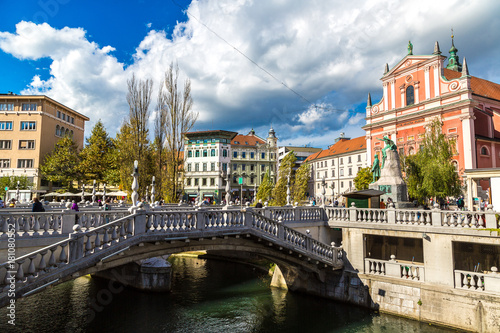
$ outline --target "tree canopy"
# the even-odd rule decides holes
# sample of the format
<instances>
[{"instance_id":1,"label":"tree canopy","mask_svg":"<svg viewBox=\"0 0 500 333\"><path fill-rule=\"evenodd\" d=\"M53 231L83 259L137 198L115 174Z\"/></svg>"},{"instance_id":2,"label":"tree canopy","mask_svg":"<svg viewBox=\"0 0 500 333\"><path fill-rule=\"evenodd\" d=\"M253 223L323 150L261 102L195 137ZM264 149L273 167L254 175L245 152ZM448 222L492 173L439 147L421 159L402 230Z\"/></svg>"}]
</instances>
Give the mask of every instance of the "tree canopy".
<instances>
[{"instance_id":1,"label":"tree canopy","mask_svg":"<svg viewBox=\"0 0 500 333\"><path fill-rule=\"evenodd\" d=\"M272 194L273 188L274 187L269 174L268 170L265 174L263 179L259 187L257 192L256 201L261 200L266 201L270 200Z\"/></svg>"},{"instance_id":2,"label":"tree canopy","mask_svg":"<svg viewBox=\"0 0 500 333\"><path fill-rule=\"evenodd\" d=\"M309 163L305 162L296 170L295 176L295 180L292 188L293 198L293 202L300 202L306 198L306 194L308 189L308 183L310 179L311 174L310 167Z\"/></svg>"},{"instance_id":3,"label":"tree canopy","mask_svg":"<svg viewBox=\"0 0 500 333\"><path fill-rule=\"evenodd\" d=\"M83 175L86 180L95 180L99 183L109 182L113 178L107 176L112 170L114 166L112 159L112 154L114 147L113 141L108 135L100 119L95 125L91 132L91 136L85 140L87 144L81 152L80 155L81 160L80 165L80 169Z\"/></svg>"},{"instance_id":4,"label":"tree canopy","mask_svg":"<svg viewBox=\"0 0 500 333\"><path fill-rule=\"evenodd\" d=\"M406 156L404 163L404 169L408 188L409 196L416 199L421 203L430 198L444 198L448 196L458 196L461 192L461 182L452 158L455 154L455 140L447 137L442 131L442 122L438 119L434 119L428 126L419 151L413 155Z\"/></svg>"},{"instance_id":5,"label":"tree canopy","mask_svg":"<svg viewBox=\"0 0 500 333\"><path fill-rule=\"evenodd\" d=\"M369 184L371 183L373 179L373 175L370 167L364 167L366 168L362 168L357 172L356 176L353 181L354 181L355 186L356 190L362 190L367 189L369 188Z\"/></svg>"},{"instance_id":6,"label":"tree canopy","mask_svg":"<svg viewBox=\"0 0 500 333\"><path fill-rule=\"evenodd\" d=\"M284 157L280 164L278 172L278 179L272 193L273 200L272 201L272 205L279 206L283 206L287 204L286 200L287 198L287 188L288 178L290 175L290 187L293 188L294 178L295 180L293 169L295 165L296 157L293 151L291 151Z\"/></svg>"},{"instance_id":7,"label":"tree canopy","mask_svg":"<svg viewBox=\"0 0 500 333\"><path fill-rule=\"evenodd\" d=\"M53 151L46 155L44 160L40 167L41 175L51 182L61 182L63 188L68 190L72 188L73 181L78 181L82 179L79 166L80 160L79 153L76 145L72 138L67 135L56 143Z\"/></svg>"}]
</instances>

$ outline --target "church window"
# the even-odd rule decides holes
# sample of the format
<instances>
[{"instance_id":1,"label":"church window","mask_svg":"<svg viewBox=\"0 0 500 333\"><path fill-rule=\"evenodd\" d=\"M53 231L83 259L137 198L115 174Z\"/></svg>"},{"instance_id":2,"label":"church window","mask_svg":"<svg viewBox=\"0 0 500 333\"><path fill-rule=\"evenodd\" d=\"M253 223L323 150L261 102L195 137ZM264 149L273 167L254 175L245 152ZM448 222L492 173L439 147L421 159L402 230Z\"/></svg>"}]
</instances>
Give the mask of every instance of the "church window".
<instances>
[{"instance_id":1,"label":"church window","mask_svg":"<svg viewBox=\"0 0 500 333\"><path fill-rule=\"evenodd\" d=\"M414 103L414 87L410 85L410 86L407 87L406 92L406 104L407 106L415 104Z\"/></svg>"},{"instance_id":2,"label":"church window","mask_svg":"<svg viewBox=\"0 0 500 333\"><path fill-rule=\"evenodd\" d=\"M483 155L488 156L489 154L488 148L486 146L482 146L480 151L481 155Z\"/></svg>"}]
</instances>

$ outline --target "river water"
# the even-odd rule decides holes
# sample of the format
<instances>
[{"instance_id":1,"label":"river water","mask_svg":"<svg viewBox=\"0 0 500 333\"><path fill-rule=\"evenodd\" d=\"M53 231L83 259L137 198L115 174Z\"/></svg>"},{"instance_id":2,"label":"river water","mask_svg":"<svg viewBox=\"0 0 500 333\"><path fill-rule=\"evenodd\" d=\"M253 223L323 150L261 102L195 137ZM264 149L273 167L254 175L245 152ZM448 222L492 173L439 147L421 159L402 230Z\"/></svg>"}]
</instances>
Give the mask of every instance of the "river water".
<instances>
[{"instance_id":1,"label":"river water","mask_svg":"<svg viewBox=\"0 0 500 333\"><path fill-rule=\"evenodd\" d=\"M32 296L16 301L16 327L7 323L7 308L0 309L0 332L121 332L187 332L191 333L228 332L290 332L312 333L319 332L360 332L365 333L398 332L452 332L445 329L405 319L377 313L342 303L295 293L269 288L270 278L264 273L249 266L234 263L186 257L171 258L173 266L173 290L168 293L145 293L122 287L117 284L87 276L62 284Z\"/></svg>"}]
</instances>

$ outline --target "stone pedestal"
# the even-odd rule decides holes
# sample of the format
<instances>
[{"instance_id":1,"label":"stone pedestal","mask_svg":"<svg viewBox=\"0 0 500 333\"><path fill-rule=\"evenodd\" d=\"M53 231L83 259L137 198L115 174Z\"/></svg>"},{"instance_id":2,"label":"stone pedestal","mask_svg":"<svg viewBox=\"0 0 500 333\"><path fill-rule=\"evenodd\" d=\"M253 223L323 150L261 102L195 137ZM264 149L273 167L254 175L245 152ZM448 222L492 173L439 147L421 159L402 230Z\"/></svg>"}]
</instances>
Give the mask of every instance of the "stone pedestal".
<instances>
[{"instance_id":1,"label":"stone pedestal","mask_svg":"<svg viewBox=\"0 0 500 333\"><path fill-rule=\"evenodd\" d=\"M121 283L123 285L146 291L155 292L165 292L171 290L171 282L172 276L171 264L165 259L161 257L155 257L130 263L122 266L95 273L92 275Z\"/></svg>"},{"instance_id":2,"label":"stone pedestal","mask_svg":"<svg viewBox=\"0 0 500 333\"><path fill-rule=\"evenodd\" d=\"M396 208L398 208L408 201L407 186L403 179L400 167L400 162L398 152L391 150L386 150L387 157L383 169L381 169L381 176L377 181L369 185L370 189L382 190L386 193L380 197L387 203L387 199L391 198L395 204Z\"/></svg>"}]
</instances>

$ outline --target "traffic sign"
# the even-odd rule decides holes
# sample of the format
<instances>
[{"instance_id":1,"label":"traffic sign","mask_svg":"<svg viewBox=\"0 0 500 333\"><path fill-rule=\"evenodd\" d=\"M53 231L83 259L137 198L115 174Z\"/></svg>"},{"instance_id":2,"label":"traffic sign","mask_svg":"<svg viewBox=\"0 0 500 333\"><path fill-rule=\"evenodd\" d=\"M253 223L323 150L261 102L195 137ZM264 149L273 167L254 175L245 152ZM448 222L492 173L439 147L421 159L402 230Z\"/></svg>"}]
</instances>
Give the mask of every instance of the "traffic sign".
<instances>
[{"instance_id":1,"label":"traffic sign","mask_svg":"<svg viewBox=\"0 0 500 333\"><path fill-rule=\"evenodd\" d=\"M6 191L10 190L9 189L6 185L5 190Z\"/></svg>"},{"instance_id":2,"label":"traffic sign","mask_svg":"<svg viewBox=\"0 0 500 333\"><path fill-rule=\"evenodd\" d=\"M241 185L243 184L243 177L239 177L238 180L238 184Z\"/></svg>"}]
</instances>

